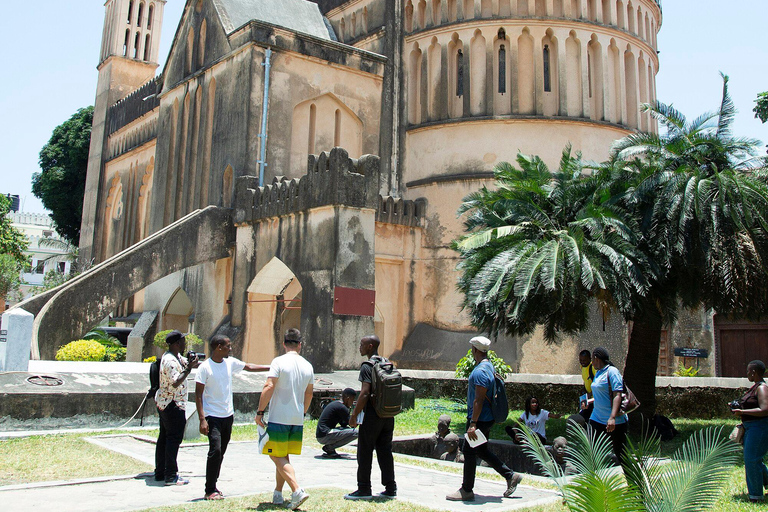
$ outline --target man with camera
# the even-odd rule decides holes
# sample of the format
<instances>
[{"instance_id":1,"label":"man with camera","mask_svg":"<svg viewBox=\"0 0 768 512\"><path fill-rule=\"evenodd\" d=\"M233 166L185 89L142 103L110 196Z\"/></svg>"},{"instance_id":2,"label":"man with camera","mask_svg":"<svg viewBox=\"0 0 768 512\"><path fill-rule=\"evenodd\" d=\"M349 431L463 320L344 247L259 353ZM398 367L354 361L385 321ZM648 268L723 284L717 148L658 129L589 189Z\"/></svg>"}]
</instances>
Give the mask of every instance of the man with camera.
<instances>
[{"instance_id":1,"label":"man with camera","mask_svg":"<svg viewBox=\"0 0 768 512\"><path fill-rule=\"evenodd\" d=\"M205 493L204 500L221 500L223 496L216 486L223 458L230 440L234 416L232 381L232 375L243 370L251 372L268 371L270 366L249 364L230 356L232 348L230 339L222 335L214 335L209 344L211 357L201 364L196 375L195 397L200 426L200 433L209 437L209 450L207 458Z\"/></svg>"},{"instance_id":2,"label":"man with camera","mask_svg":"<svg viewBox=\"0 0 768 512\"><path fill-rule=\"evenodd\" d=\"M154 478L158 481L165 481L165 485L182 485L189 484L188 480L178 475L177 457L179 448L183 438L186 423L185 406L187 395L187 386L186 381L192 369L199 367L199 361L195 353L190 352L191 360L181 355L186 347L185 335L174 329L165 336L168 349L161 357L159 377L159 388L155 396L160 422L160 430L156 446Z\"/></svg>"}]
</instances>

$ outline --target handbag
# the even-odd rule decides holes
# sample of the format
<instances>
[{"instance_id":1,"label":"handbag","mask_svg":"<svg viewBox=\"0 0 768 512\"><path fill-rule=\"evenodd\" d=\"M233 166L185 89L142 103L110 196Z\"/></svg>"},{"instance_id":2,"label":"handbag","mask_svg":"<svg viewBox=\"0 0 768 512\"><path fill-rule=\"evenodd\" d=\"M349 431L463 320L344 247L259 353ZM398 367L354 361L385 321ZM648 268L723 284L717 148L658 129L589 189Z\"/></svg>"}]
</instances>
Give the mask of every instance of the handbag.
<instances>
[{"instance_id":1,"label":"handbag","mask_svg":"<svg viewBox=\"0 0 768 512\"><path fill-rule=\"evenodd\" d=\"M634 394L626 385L623 378L622 379L623 391L620 392L621 398L618 414L621 415L628 414L636 410L641 404L640 402ZM610 376L607 376L611 397L613 397L613 392L610 380Z\"/></svg>"},{"instance_id":2,"label":"handbag","mask_svg":"<svg viewBox=\"0 0 768 512\"><path fill-rule=\"evenodd\" d=\"M729 436L729 439L734 442L739 444L743 444L743 440L745 431L743 424L737 424L734 428Z\"/></svg>"}]
</instances>

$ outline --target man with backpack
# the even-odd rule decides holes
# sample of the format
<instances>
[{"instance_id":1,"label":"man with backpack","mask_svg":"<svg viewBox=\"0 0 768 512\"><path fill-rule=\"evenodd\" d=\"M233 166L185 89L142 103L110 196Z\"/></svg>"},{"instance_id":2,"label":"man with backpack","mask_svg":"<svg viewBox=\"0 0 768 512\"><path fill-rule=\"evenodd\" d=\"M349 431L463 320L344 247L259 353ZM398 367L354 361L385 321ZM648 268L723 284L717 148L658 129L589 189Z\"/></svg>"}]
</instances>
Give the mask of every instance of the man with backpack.
<instances>
[{"instance_id":1,"label":"man with backpack","mask_svg":"<svg viewBox=\"0 0 768 512\"><path fill-rule=\"evenodd\" d=\"M361 364L359 376L361 391L354 409L350 417L349 425L353 428L360 424L357 455L358 467L357 477L358 485L357 490L344 496L347 500L372 500L371 476L373 452L375 448L381 473L381 481L386 489L376 497L392 499L396 497L397 491L392 450L392 441L394 430L394 417L400 410L401 383L399 374L388 360L378 355L380 340L373 334L360 339L360 354L368 359Z\"/></svg>"},{"instance_id":2,"label":"man with backpack","mask_svg":"<svg viewBox=\"0 0 768 512\"><path fill-rule=\"evenodd\" d=\"M491 402L490 397L502 397L505 402L507 396L503 393L496 393L497 387L494 368L486 355L492 342L487 338L480 335L470 340L471 352L476 364L468 379L468 396L467 400L468 416L466 435L468 439L464 446L464 462L462 487L457 491L445 497L450 501L474 501L475 497L473 491L478 457L485 461L506 480L507 487L503 494L504 497L511 497L522 479L521 475L515 473L490 451L487 441L472 448L469 441L474 441L478 439L477 431L481 432L486 439L490 439L490 431L494 421L494 409L496 405ZM498 404L502 406L507 404Z\"/></svg>"}]
</instances>

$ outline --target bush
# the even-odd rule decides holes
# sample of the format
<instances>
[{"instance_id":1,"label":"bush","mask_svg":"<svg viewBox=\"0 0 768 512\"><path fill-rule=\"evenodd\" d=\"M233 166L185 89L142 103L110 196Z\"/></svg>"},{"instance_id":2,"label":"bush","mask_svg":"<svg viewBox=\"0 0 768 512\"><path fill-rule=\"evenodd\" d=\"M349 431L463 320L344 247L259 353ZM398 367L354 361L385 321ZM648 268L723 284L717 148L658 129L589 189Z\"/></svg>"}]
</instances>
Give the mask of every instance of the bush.
<instances>
[{"instance_id":1,"label":"bush","mask_svg":"<svg viewBox=\"0 0 768 512\"><path fill-rule=\"evenodd\" d=\"M467 353L456 365L456 378L468 378L471 372L476 365L470 349ZM504 379L508 374L513 372L512 368L504 362L504 360L496 355L494 351L489 350L487 353L488 357L496 372L500 374Z\"/></svg>"},{"instance_id":2,"label":"bush","mask_svg":"<svg viewBox=\"0 0 768 512\"><path fill-rule=\"evenodd\" d=\"M692 367L685 367L681 362L679 367L674 373L675 376L682 377L696 377L699 373L699 369L695 369Z\"/></svg>"},{"instance_id":3,"label":"bush","mask_svg":"<svg viewBox=\"0 0 768 512\"><path fill-rule=\"evenodd\" d=\"M153 339L154 345L162 349L167 349L166 338L167 334L173 330L169 329L158 332ZM199 347L203 345L204 341L200 337L193 333L188 333L186 336L187 344L187 348L191 349L194 347Z\"/></svg>"},{"instance_id":4,"label":"bush","mask_svg":"<svg viewBox=\"0 0 768 512\"><path fill-rule=\"evenodd\" d=\"M69 343L60 348L57 352L55 358L58 361L104 361L107 354L106 348L98 341L81 339Z\"/></svg>"}]
</instances>

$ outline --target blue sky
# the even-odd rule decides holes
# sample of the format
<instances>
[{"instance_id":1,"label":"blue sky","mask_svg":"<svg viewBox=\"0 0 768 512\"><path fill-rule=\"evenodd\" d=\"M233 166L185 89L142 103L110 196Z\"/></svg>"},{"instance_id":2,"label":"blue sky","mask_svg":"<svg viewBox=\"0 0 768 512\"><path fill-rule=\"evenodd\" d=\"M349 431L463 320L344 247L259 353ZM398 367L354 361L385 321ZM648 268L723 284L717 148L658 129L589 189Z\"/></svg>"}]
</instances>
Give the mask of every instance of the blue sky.
<instances>
[{"instance_id":1,"label":"blue sky","mask_svg":"<svg viewBox=\"0 0 768 512\"><path fill-rule=\"evenodd\" d=\"M4 122L0 124L0 192L22 195L24 211L44 212L42 205L31 193L31 174L38 171L38 153L49 138L53 128L70 117L78 109L94 102L104 7L101 1L36 0L10 3L11 13L6 13L0 22L0 46L4 54L5 79L0 82L0 112ZM735 135L754 137L768 143L768 124L764 125L754 118L752 111L757 94L768 89L768 32L766 28L766 0L740 0L733 2L709 0L663 0L663 23L658 39L660 54L660 69L657 79L658 99L672 104L690 118L717 107L722 85L718 72L722 71L731 77L730 90L739 111L734 127ZM184 5L183 0L168 0L164 16L160 55L161 62L166 57Z\"/></svg>"}]
</instances>

